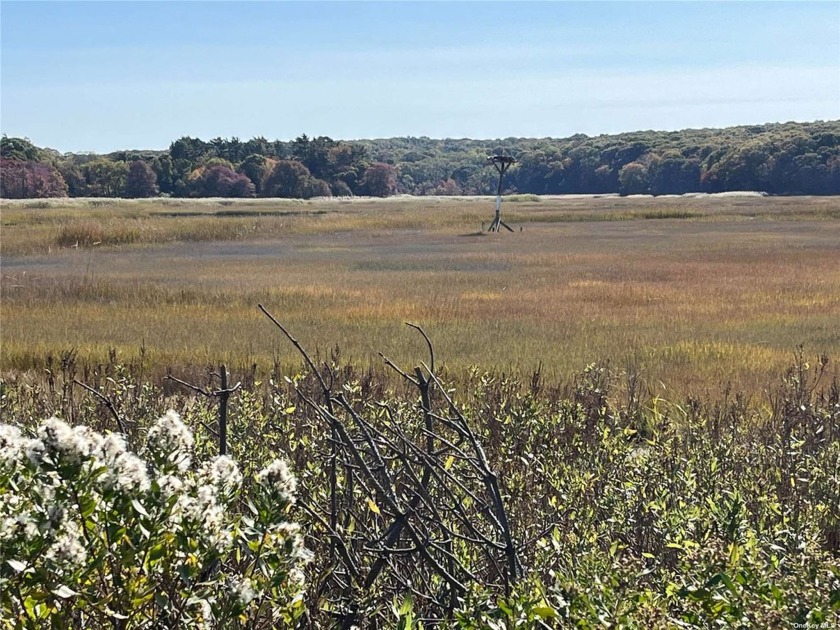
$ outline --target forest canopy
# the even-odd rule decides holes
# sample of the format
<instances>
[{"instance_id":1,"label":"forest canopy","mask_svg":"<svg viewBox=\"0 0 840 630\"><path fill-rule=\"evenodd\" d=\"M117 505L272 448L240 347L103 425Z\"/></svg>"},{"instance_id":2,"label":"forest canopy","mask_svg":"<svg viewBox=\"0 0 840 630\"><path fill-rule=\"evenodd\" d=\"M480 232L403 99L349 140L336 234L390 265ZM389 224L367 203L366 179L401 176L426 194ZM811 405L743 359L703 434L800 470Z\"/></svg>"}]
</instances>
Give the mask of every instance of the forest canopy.
<instances>
[{"instance_id":1,"label":"forest canopy","mask_svg":"<svg viewBox=\"0 0 840 630\"><path fill-rule=\"evenodd\" d=\"M362 195L479 195L495 193L497 174L487 164L486 156L502 153L518 159L505 178L506 192L538 194L674 194L752 190L778 195L840 195L840 120L673 131L644 131L592 137L580 134L565 138L513 138L486 140L416 137L347 141L303 135L289 142L258 137L245 141L218 137L208 141L190 137L178 138L164 151L125 150L108 154L64 153L36 146L27 139L3 136L0 145L0 196L5 198L72 197L274 197L301 198Z\"/></svg>"}]
</instances>

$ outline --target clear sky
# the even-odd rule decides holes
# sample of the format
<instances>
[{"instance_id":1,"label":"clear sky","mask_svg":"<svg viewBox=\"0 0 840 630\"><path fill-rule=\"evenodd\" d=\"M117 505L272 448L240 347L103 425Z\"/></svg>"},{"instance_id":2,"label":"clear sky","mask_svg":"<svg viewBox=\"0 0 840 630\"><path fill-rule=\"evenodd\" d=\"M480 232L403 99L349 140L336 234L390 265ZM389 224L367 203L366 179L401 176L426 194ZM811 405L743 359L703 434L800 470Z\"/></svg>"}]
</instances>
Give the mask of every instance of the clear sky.
<instances>
[{"instance_id":1,"label":"clear sky","mask_svg":"<svg viewBox=\"0 0 840 630\"><path fill-rule=\"evenodd\" d=\"M35 144L65 151L109 151L123 149L163 149L180 136L291 139L303 133L346 139L410 136L491 138L590 135L647 129L663 130L840 118L840 1L817 2L311 2L29 2L2 0L0 4L0 129L10 136L28 136Z\"/></svg>"}]
</instances>

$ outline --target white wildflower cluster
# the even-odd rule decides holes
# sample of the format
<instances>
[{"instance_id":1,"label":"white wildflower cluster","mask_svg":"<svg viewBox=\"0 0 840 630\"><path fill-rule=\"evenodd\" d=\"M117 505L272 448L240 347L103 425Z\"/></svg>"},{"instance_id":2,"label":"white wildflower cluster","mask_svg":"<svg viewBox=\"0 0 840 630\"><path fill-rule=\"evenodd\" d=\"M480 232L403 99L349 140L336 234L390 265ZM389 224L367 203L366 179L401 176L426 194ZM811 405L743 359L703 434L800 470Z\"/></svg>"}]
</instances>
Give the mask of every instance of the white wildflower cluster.
<instances>
[{"instance_id":1,"label":"white wildflower cluster","mask_svg":"<svg viewBox=\"0 0 840 630\"><path fill-rule=\"evenodd\" d=\"M160 492L163 499L167 500L171 497L180 493L184 485L183 481L178 476L169 474L163 474L157 478L157 484L160 489Z\"/></svg>"},{"instance_id":2,"label":"white wildflower cluster","mask_svg":"<svg viewBox=\"0 0 840 630\"><path fill-rule=\"evenodd\" d=\"M212 630L217 627L216 620L213 614L211 603L204 599L198 599L192 606L192 617L188 626L197 630Z\"/></svg>"},{"instance_id":3,"label":"white wildflower cluster","mask_svg":"<svg viewBox=\"0 0 840 630\"><path fill-rule=\"evenodd\" d=\"M104 436L85 426L71 427L60 419L54 417L45 421L37 430L37 438L31 439L24 438L18 428L4 425L0 434L0 450L4 464L11 466L13 462L20 463L22 454L36 467L50 470L71 467L76 474L93 473L98 487L124 493L148 490L149 482L146 464L138 457L128 451L122 436L111 433Z\"/></svg>"},{"instance_id":4,"label":"white wildflower cluster","mask_svg":"<svg viewBox=\"0 0 840 630\"><path fill-rule=\"evenodd\" d=\"M275 459L268 466L258 473L256 480L261 484L280 500L290 504L294 503L296 495L297 483L295 478L290 471L286 462L281 459Z\"/></svg>"},{"instance_id":5,"label":"white wildflower cluster","mask_svg":"<svg viewBox=\"0 0 840 630\"><path fill-rule=\"evenodd\" d=\"M0 425L0 465L4 469L13 469L21 457L25 455L25 441L18 427L10 425Z\"/></svg>"},{"instance_id":6,"label":"white wildflower cluster","mask_svg":"<svg viewBox=\"0 0 840 630\"><path fill-rule=\"evenodd\" d=\"M226 455L220 455L204 464L199 471L198 476L201 481L216 488L218 492L225 496L229 496L239 490L243 480L242 475L237 464L233 459Z\"/></svg>"},{"instance_id":7,"label":"white wildflower cluster","mask_svg":"<svg viewBox=\"0 0 840 630\"><path fill-rule=\"evenodd\" d=\"M170 409L166 414L156 421L149 431L147 437L149 450L157 456L162 457L182 473L189 469L191 462L191 452L194 442L194 438L192 432L182 421L178 413Z\"/></svg>"},{"instance_id":8,"label":"white wildflower cluster","mask_svg":"<svg viewBox=\"0 0 840 630\"><path fill-rule=\"evenodd\" d=\"M34 462L40 461L41 456L48 451L42 439L26 437L18 427L10 425L0 425L0 546L11 546L17 544L27 544L42 535L48 537L61 527L65 512L60 503L56 501L56 490L62 483L57 473L52 469L42 471L38 482L33 484L26 471L37 467ZM67 431L61 422L51 418L48 425L56 434L64 438L62 445L77 443L76 435ZM80 462L75 455L80 449L74 446L66 448L67 452L74 453L71 457Z\"/></svg>"},{"instance_id":9,"label":"white wildflower cluster","mask_svg":"<svg viewBox=\"0 0 840 630\"><path fill-rule=\"evenodd\" d=\"M80 527L75 521L65 521L62 525L60 532L45 554L44 560L54 568L58 568L62 572L70 573L84 567L87 559L86 548Z\"/></svg>"},{"instance_id":10,"label":"white wildflower cluster","mask_svg":"<svg viewBox=\"0 0 840 630\"><path fill-rule=\"evenodd\" d=\"M150 488L150 483L146 463L141 459L127 450L125 442L121 435L110 433L102 441L98 455L101 463L106 468L101 479L102 487L124 493L144 492Z\"/></svg>"},{"instance_id":11,"label":"white wildflower cluster","mask_svg":"<svg viewBox=\"0 0 840 630\"><path fill-rule=\"evenodd\" d=\"M0 501L0 546L16 541L27 543L39 535L38 521L31 511L32 507L29 501L19 494L7 493Z\"/></svg>"},{"instance_id":12,"label":"white wildflower cluster","mask_svg":"<svg viewBox=\"0 0 840 630\"><path fill-rule=\"evenodd\" d=\"M221 569L215 578L195 584L193 597L182 603L193 628L225 628L230 620L216 615L239 614L268 600L281 605L298 600L305 583L300 567L311 558L297 524L286 521L289 507L295 501L296 481L284 460L276 459L257 475L248 505L259 504L257 518L246 518L232 507L243 487L243 476L235 460L221 455L192 468L193 433L172 410L154 423L147 435L146 460L130 451L121 435L110 433L103 435L83 426L72 427L56 417L47 419L28 437L20 427L0 425L0 565L19 572L32 569L46 581L33 583L31 593L51 592L58 588L71 592L94 588L87 578L96 560L99 571L109 571L115 564L100 562L107 554L136 560L120 563L121 579L137 590L148 588L150 581L160 584L199 579L204 568L233 557L232 572ZM97 593L86 602L107 601L107 593ZM121 529L125 533L112 539L105 527ZM219 605L220 597L237 604L228 608ZM156 597L146 605L160 606ZM67 598L67 611L75 604Z\"/></svg>"},{"instance_id":13,"label":"white wildflower cluster","mask_svg":"<svg viewBox=\"0 0 840 630\"><path fill-rule=\"evenodd\" d=\"M226 586L229 594L233 596L242 607L246 606L255 599L257 594L250 579L246 577L242 577L234 575L228 577Z\"/></svg>"},{"instance_id":14,"label":"white wildflower cluster","mask_svg":"<svg viewBox=\"0 0 840 630\"><path fill-rule=\"evenodd\" d=\"M296 523L285 522L280 524L276 530L280 540L290 543L290 554L292 558L305 564L311 561L313 557L312 552L304 547L300 525Z\"/></svg>"},{"instance_id":15,"label":"white wildflower cluster","mask_svg":"<svg viewBox=\"0 0 840 630\"><path fill-rule=\"evenodd\" d=\"M41 424L37 432L39 442L31 443L27 454L34 465L78 466L90 458L100 448L103 437L86 426L78 426L72 429L67 423L53 416Z\"/></svg>"},{"instance_id":16,"label":"white wildflower cluster","mask_svg":"<svg viewBox=\"0 0 840 630\"><path fill-rule=\"evenodd\" d=\"M197 480L188 480L182 483L182 489L171 509L168 521L169 525L173 528L194 533L197 538L202 541L206 548L221 552L229 548L233 539L233 530L226 516L225 506L219 503L216 489L213 485L202 484Z\"/></svg>"},{"instance_id":17,"label":"white wildflower cluster","mask_svg":"<svg viewBox=\"0 0 840 630\"><path fill-rule=\"evenodd\" d=\"M227 506L241 487L242 475L236 462L228 456L218 456L202 465L194 475L181 476L189 465L189 450L194 442L192 432L181 421L176 412L170 412L156 422L149 432L149 448L154 452L167 455L167 470L157 478L157 484L162 498L166 501L175 496L166 521L172 529L191 533L208 549L221 553L228 549L233 541L233 529L227 517ZM175 464L176 470L168 469L168 463Z\"/></svg>"}]
</instances>

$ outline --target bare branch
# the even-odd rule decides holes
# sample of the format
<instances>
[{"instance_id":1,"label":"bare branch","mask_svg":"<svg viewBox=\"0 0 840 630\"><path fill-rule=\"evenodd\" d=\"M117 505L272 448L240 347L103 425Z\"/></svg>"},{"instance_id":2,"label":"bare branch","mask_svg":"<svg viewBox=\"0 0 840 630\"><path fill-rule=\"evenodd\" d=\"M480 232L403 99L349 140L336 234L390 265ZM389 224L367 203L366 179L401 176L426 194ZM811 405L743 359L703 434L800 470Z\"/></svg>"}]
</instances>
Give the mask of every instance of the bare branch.
<instances>
[{"instance_id":1,"label":"bare branch","mask_svg":"<svg viewBox=\"0 0 840 630\"><path fill-rule=\"evenodd\" d=\"M406 380L412 382L416 386L420 385L417 381L401 369L389 359L380 352L379 355L383 360L387 366L391 368L399 374Z\"/></svg>"},{"instance_id":2,"label":"bare branch","mask_svg":"<svg viewBox=\"0 0 840 630\"><path fill-rule=\"evenodd\" d=\"M173 381L191 390L208 398L213 397L213 393L208 391L189 383L175 377L168 373L163 379Z\"/></svg>"},{"instance_id":3,"label":"bare branch","mask_svg":"<svg viewBox=\"0 0 840 630\"><path fill-rule=\"evenodd\" d=\"M258 308L275 324L299 352L310 369L311 373L317 378L325 395L325 398L329 398L328 394L330 390L327 386L322 376L315 365L314 361L298 341L289 332L262 304L258 304Z\"/></svg>"},{"instance_id":4,"label":"bare branch","mask_svg":"<svg viewBox=\"0 0 840 630\"><path fill-rule=\"evenodd\" d=\"M82 387L87 391L95 395L107 408L116 421L118 428L121 433L125 434L126 430L122 419L112 401L97 390L74 378L72 382Z\"/></svg>"},{"instance_id":5,"label":"bare branch","mask_svg":"<svg viewBox=\"0 0 840 630\"><path fill-rule=\"evenodd\" d=\"M418 325L409 322L405 322L405 325L415 329L420 332L426 342L429 350L430 358L430 365L429 372L434 373L435 369L435 365L433 344L426 333L423 328Z\"/></svg>"}]
</instances>

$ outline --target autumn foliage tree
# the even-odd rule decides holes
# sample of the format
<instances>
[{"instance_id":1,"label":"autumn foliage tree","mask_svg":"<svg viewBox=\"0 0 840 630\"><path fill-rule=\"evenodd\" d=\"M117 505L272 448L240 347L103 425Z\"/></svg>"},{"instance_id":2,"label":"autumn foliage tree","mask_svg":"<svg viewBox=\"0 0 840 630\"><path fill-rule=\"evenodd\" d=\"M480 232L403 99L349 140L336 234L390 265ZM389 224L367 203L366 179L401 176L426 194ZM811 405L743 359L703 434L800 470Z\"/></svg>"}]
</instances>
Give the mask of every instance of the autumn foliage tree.
<instances>
[{"instance_id":1,"label":"autumn foliage tree","mask_svg":"<svg viewBox=\"0 0 840 630\"><path fill-rule=\"evenodd\" d=\"M139 198L152 197L158 194L157 177L155 173L149 165L144 160L135 160L130 164L125 187L125 196L131 198Z\"/></svg>"},{"instance_id":2,"label":"autumn foliage tree","mask_svg":"<svg viewBox=\"0 0 840 630\"><path fill-rule=\"evenodd\" d=\"M219 165L205 168L193 182L192 187L195 196L206 197L253 197L255 193L255 188L252 182L246 176L235 172L226 166Z\"/></svg>"},{"instance_id":3,"label":"autumn foliage tree","mask_svg":"<svg viewBox=\"0 0 840 630\"><path fill-rule=\"evenodd\" d=\"M375 163L365 171L361 183L361 187L364 193L371 196L385 197L395 193L397 184L397 177L396 170L392 165L383 163Z\"/></svg>"},{"instance_id":4,"label":"autumn foliage tree","mask_svg":"<svg viewBox=\"0 0 840 630\"><path fill-rule=\"evenodd\" d=\"M308 199L315 197L329 197L333 195L329 183L324 180L315 178L311 178L307 183L304 190L304 198Z\"/></svg>"},{"instance_id":5,"label":"autumn foliage tree","mask_svg":"<svg viewBox=\"0 0 840 630\"><path fill-rule=\"evenodd\" d=\"M6 159L0 159L0 197L12 199L31 198L63 197L67 196L67 185L59 172L50 165L38 162Z\"/></svg>"},{"instance_id":6,"label":"autumn foliage tree","mask_svg":"<svg viewBox=\"0 0 840 630\"><path fill-rule=\"evenodd\" d=\"M307 199L319 196L331 196L331 190L328 182L314 177L306 166L297 160L279 160L272 168L263 179L261 187L261 196L268 197L295 198Z\"/></svg>"}]
</instances>

